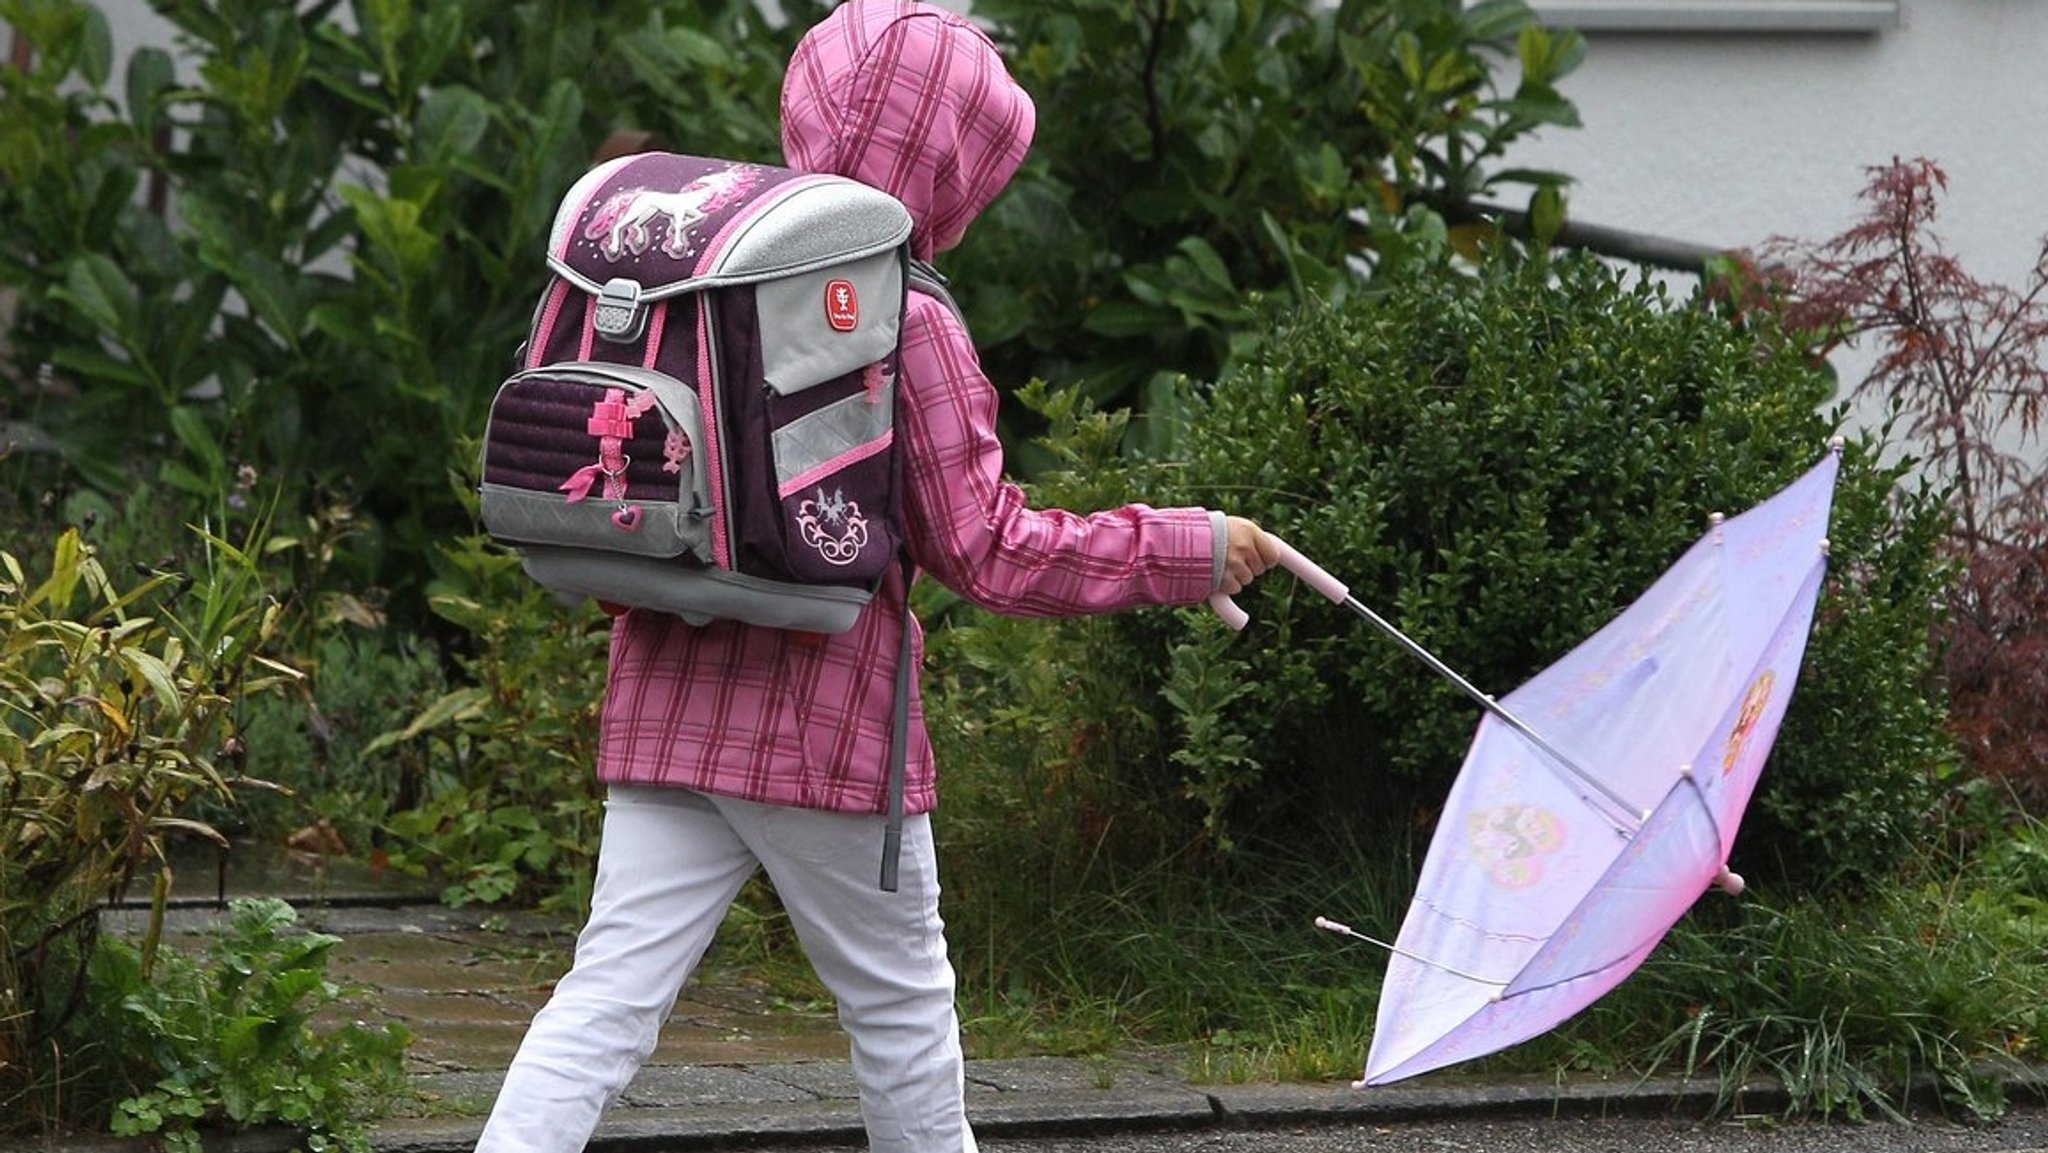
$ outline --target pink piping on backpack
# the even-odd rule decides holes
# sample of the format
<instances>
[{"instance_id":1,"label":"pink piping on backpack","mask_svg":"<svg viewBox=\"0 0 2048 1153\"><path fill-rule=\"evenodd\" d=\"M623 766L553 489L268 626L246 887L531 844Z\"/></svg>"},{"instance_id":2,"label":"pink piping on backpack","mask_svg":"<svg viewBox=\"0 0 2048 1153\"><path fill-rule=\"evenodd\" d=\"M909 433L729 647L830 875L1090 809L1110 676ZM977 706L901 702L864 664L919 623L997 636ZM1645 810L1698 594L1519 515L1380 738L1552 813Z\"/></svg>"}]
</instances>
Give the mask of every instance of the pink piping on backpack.
<instances>
[{"instance_id":1,"label":"pink piping on backpack","mask_svg":"<svg viewBox=\"0 0 2048 1153\"><path fill-rule=\"evenodd\" d=\"M709 309L699 308L697 312L698 332L697 390L703 429L717 429L712 386L712 368L709 357L711 342L709 330ZM712 509L722 509L726 505L716 438L708 438L706 448L707 456L705 472L710 490L709 496ZM713 563L719 568L731 570L731 553L724 518L714 515L710 520Z\"/></svg>"},{"instance_id":2,"label":"pink piping on backpack","mask_svg":"<svg viewBox=\"0 0 2048 1153\"><path fill-rule=\"evenodd\" d=\"M823 182L826 178L808 175L798 177L775 187L769 194L749 204L729 218L704 248L695 272L698 277L707 274L713 263L723 252L730 237L793 192ZM713 377L708 355L711 342L708 326L708 309L698 309L698 396L704 429L717 428L712 385ZM711 517L712 561L718 568L732 568L731 545L723 518ZM725 508L725 499L715 437L707 445L706 475L711 489L710 500L713 508Z\"/></svg>"},{"instance_id":3,"label":"pink piping on backpack","mask_svg":"<svg viewBox=\"0 0 2048 1153\"><path fill-rule=\"evenodd\" d=\"M892 431L840 454L793 477L779 486L778 496L785 500L801 490L817 485L822 478L885 451L894 442Z\"/></svg>"},{"instance_id":4,"label":"pink piping on backpack","mask_svg":"<svg viewBox=\"0 0 2048 1153\"><path fill-rule=\"evenodd\" d=\"M526 350L526 368L536 368L543 362L545 351L567 297L569 286L567 280L557 279L549 292L533 336Z\"/></svg>"},{"instance_id":5,"label":"pink piping on backpack","mask_svg":"<svg viewBox=\"0 0 2048 1153\"><path fill-rule=\"evenodd\" d=\"M687 435L679 428L671 428L667 433L664 442L664 456L663 473L680 474L691 450ZM656 303L650 322L642 366L652 371L658 358L667 316L669 302L665 299ZM642 394L648 396L648 405L652 404L651 394Z\"/></svg>"},{"instance_id":6,"label":"pink piping on backpack","mask_svg":"<svg viewBox=\"0 0 2048 1153\"><path fill-rule=\"evenodd\" d=\"M644 350L642 367L650 370L654 368L660 348L668 309L668 301L664 299L654 304L648 324Z\"/></svg>"},{"instance_id":7,"label":"pink piping on backpack","mask_svg":"<svg viewBox=\"0 0 2048 1153\"><path fill-rule=\"evenodd\" d=\"M893 443L893 431L848 450L797 475L778 487L779 498L786 500L799 491L813 486L826 476L883 452ZM863 371L864 398L868 404L881 403L887 378L880 361L867 366Z\"/></svg>"},{"instance_id":8,"label":"pink piping on backpack","mask_svg":"<svg viewBox=\"0 0 2048 1153\"><path fill-rule=\"evenodd\" d=\"M565 278L557 276L528 347L526 368L540 366L571 286ZM591 207L618 170L635 160L634 155L613 158L592 170L587 176L590 191L571 219L581 221L588 215ZM558 246L551 239L549 259L567 262L575 240L577 228L568 228L562 234ZM586 309L582 358L588 360L593 334L589 312L594 309L594 304Z\"/></svg>"}]
</instances>

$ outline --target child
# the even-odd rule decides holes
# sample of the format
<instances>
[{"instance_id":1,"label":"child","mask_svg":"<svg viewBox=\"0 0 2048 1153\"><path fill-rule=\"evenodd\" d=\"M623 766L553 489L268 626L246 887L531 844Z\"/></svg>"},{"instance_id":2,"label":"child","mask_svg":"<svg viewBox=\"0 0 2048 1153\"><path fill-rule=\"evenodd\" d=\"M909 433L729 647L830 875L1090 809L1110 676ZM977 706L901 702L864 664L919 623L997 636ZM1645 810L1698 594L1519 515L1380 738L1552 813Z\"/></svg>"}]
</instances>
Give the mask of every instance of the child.
<instances>
[{"instance_id":1,"label":"child","mask_svg":"<svg viewBox=\"0 0 2048 1153\"><path fill-rule=\"evenodd\" d=\"M581 1150L610 1101L630 1083L733 898L756 869L765 869L848 1034L870 1149L892 1153L960 1153L976 1148L964 1114L962 1060L928 814L936 804L933 761L912 677L899 891L878 888L895 686L908 585L894 572L849 633L820 637L719 621L704 627L639 609L615 622L597 768L609 788L590 920L578 938L573 966L530 1026L482 1136L479 1153ZM1200 602L1212 592L1235 593L1276 561L1274 543L1251 521L1198 509L1123 508L1087 515L1027 508L1021 491L1006 482L995 427L997 397L955 312L916 290L907 304L897 427L904 444L906 549L921 570L985 609L1017 615L1058 616ZM916 0L849 0L808 33L792 57L782 90L783 144L789 166L856 179L894 194L913 214L913 253L923 261L953 246L1014 173L1030 142L1035 112L984 34L957 15Z\"/></svg>"}]
</instances>

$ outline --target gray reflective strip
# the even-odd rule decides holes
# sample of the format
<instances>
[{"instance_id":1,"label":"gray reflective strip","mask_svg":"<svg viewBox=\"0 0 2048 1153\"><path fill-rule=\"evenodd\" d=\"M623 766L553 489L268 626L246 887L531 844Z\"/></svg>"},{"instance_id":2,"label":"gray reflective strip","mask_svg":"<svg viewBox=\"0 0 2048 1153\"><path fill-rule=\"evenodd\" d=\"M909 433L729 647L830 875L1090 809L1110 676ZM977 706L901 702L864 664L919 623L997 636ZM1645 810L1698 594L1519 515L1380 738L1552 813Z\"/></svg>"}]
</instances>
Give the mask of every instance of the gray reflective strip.
<instances>
[{"instance_id":1,"label":"gray reflective strip","mask_svg":"<svg viewBox=\"0 0 2048 1153\"><path fill-rule=\"evenodd\" d=\"M892 377L871 395L864 392L833 403L775 430L773 441L778 487L786 486L798 478L888 434L892 426L894 381Z\"/></svg>"},{"instance_id":2,"label":"gray reflective strip","mask_svg":"<svg viewBox=\"0 0 2048 1153\"><path fill-rule=\"evenodd\" d=\"M514 546L533 543L586 548L651 557L673 557L691 553L708 556L707 528L673 501L646 500L626 501L594 497L571 503L556 493L542 493L486 482L480 485L480 514L490 535ZM621 524L617 518L628 509L636 509L631 527Z\"/></svg>"}]
</instances>

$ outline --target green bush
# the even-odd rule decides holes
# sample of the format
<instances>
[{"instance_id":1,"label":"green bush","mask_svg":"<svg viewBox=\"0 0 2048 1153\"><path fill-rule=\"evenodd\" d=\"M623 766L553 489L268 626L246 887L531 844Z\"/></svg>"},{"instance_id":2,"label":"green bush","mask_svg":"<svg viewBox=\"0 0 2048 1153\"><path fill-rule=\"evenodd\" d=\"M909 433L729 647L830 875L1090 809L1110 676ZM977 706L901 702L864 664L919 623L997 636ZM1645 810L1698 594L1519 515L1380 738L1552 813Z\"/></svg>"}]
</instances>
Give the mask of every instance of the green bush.
<instances>
[{"instance_id":1,"label":"green bush","mask_svg":"<svg viewBox=\"0 0 2048 1153\"><path fill-rule=\"evenodd\" d=\"M1190 395L1174 454L1121 472L1105 452L1090 459L1097 494L1120 489L1158 503L1199 503L1255 517L1346 581L1356 595L1486 691L1503 693L1564 653L1628 604L1705 529L1708 512L1740 512L1814 464L1836 427L1820 414L1829 382L1764 336L1593 261L1575 258L1492 268L1476 277L1399 276L1373 301L1305 309L1273 326L1241 369ZM1058 678L1020 666L1010 626L975 622L944 641L959 669L941 710L1000 700L1007 715L1041 718L1004 739L959 721L946 750L954 782L1041 765L1093 791L1081 805L1120 817L1117 836L1097 845L1087 825L1067 833L1088 851L1148 860L1171 846L1249 838L1312 854L1335 830L1369 828L1397 855L1416 851L1480 716L1474 704L1371 628L1280 574L1240 597L1254 624L1240 637L1198 617L1138 614L1068 624L1037 644L1040 655L1077 657ZM1852 441L1837 494L1831 569L1800 687L1736 854L1744 867L1810 887L1840 875L1882 877L1917 840L1952 757L1929 682L1929 628L1945 571L1933 549L1945 521L1937 505ZM1050 500L1072 490L1056 477L1040 491Z\"/></svg>"},{"instance_id":2,"label":"green bush","mask_svg":"<svg viewBox=\"0 0 2048 1153\"><path fill-rule=\"evenodd\" d=\"M409 1034L401 1027L315 1021L320 1014L337 1006L347 991L327 978L328 955L340 938L296 930L296 912L282 900L237 900L197 958L166 950L153 958L116 937L101 938L91 984L96 1008L73 1029L72 1047L102 1056L117 1068L122 1088L108 1127L118 1136L156 1135L171 1153L201 1153L205 1134L277 1126L293 1131L298 1148L314 1153L343 1149L369 1153L366 1119L407 1090L402 1058Z\"/></svg>"},{"instance_id":3,"label":"green bush","mask_svg":"<svg viewBox=\"0 0 2048 1153\"><path fill-rule=\"evenodd\" d=\"M1831 382L1759 328L1665 298L1662 288L1582 256L1493 269L1472 282L1416 277L1371 306L1313 316L1274 335L1261 358L1196 399L1168 492L1245 510L1341 575L1357 595L1484 689L1503 693L1562 655L1626 605L1706 529L1709 512L1741 512L1817 461L1838 423L1821 415ZM1909 487L1860 440L1847 449L1831 531L1832 563L1801 683L1739 856L1810 885L1841 871L1881 876L1919 835L1935 783L1954 758L1942 738L1927 640L1945 571L1933 549L1947 521L1932 498ZM1234 800L1269 829L1315 813L1347 820L1422 815L1447 786L1478 717L1471 703L1373 632L1283 579L1263 582L1248 606L1258 622L1242 651L1243 675L1257 689L1236 713L1266 771Z\"/></svg>"},{"instance_id":4,"label":"green bush","mask_svg":"<svg viewBox=\"0 0 2048 1153\"><path fill-rule=\"evenodd\" d=\"M1565 176L1507 164L1508 149L1537 127L1576 125L1577 112L1556 86L1585 55L1578 33L1544 28L1522 0L1447 5L1443 0L1284 0L1133 5L1125 0L977 0L974 11L993 22L1013 71L1041 108L1034 150L1010 188L941 267L955 278L987 363L1001 383L1041 378L1083 383L1095 402L1141 408L1179 372L1211 379L1249 336L1248 291L1293 300L1342 297L1377 271L1436 259L1451 244L1472 252L1488 230L1449 224L1481 197L1516 194L1556 215Z\"/></svg>"},{"instance_id":5,"label":"green bush","mask_svg":"<svg viewBox=\"0 0 2048 1153\"><path fill-rule=\"evenodd\" d=\"M433 586L431 602L438 616L461 631L456 657L459 684L425 704L404 726L378 735L364 748L365 757L399 754L422 769L388 823L393 865L411 874L444 879L444 900L451 904L507 902L582 909L592 882L602 791L593 771L610 620L588 601L567 609L523 574L516 556L477 533L445 546L447 576Z\"/></svg>"},{"instance_id":6,"label":"green bush","mask_svg":"<svg viewBox=\"0 0 2048 1153\"><path fill-rule=\"evenodd\" d=\"M392 817L419 804L432 768L425 747L379 747L377 738L410 722L422 704L445 693L448 677L441 654L414 634L389 625L372 628L333 625L301 648L295 662L306 675L295 691L247 702L242 727L250 774L277 786L274 790L240 796L231 808L200 812L237 840L279 844L310 824L325 822L353 854L374 856L387 841Z\"/></svg>"}]
</instances>

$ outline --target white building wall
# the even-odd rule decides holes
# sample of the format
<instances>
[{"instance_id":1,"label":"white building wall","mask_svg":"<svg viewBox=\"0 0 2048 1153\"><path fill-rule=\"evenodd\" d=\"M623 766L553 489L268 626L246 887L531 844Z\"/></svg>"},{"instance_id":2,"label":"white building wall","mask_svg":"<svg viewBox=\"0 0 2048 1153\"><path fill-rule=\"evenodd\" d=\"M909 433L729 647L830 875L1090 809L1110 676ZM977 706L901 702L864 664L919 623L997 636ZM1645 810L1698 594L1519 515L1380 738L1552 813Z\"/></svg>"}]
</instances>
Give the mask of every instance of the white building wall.
<instances>
[{"instance_id":1,"label":"white building wall","mask_svg":"<svg viewBox=\"0 0 2048 1153\"><path fill-rule=\"evenodd\" d=\"M2048 81L2040 71L2041 52L2048 47L2048 4L2037 0L1903 0L1899 27L1867 34L1590 33L1587 63L1562 84L1585 118L1584 128L1549 132L1519 152L1517 161L1562 169L1577 178L1572 213L1583 220L1721 245L1752 245L1776 233L1821 239L1854 220L1865 167L1920 154L1939 162L1951 176L1941 229L1966 263L2002 280L2024 276L2048 224Z\"/></svg>"},{"instance_id":2,"label":"white building wall","mask_svg":"<svg viewBox=\"0 0 2048 1153\"><path fill-rule=\"evenodd\" d=\"M1934 229L1973 276L2017 287L2026 285L2048 226L2048 82L2040 67L2048 42L2048 3L2041 0L1900 0L1897 26L1861 33L1588 32L1589 57L1560 87L1581 109L1583 128L1549 131L1511 156L1515 163L1558 169L1576 178L1569 207L1574 220L1722 247L1750 247L1779 235L1815 242L1837 235L1861 218L1865 168L1923 156L1941 165L1950 179ZM1860 351L1837 360L1845 381L1861 378L1869 357ZM1717 0L1688 6L1711 10Z\"/></svg>"}]
</instances>

